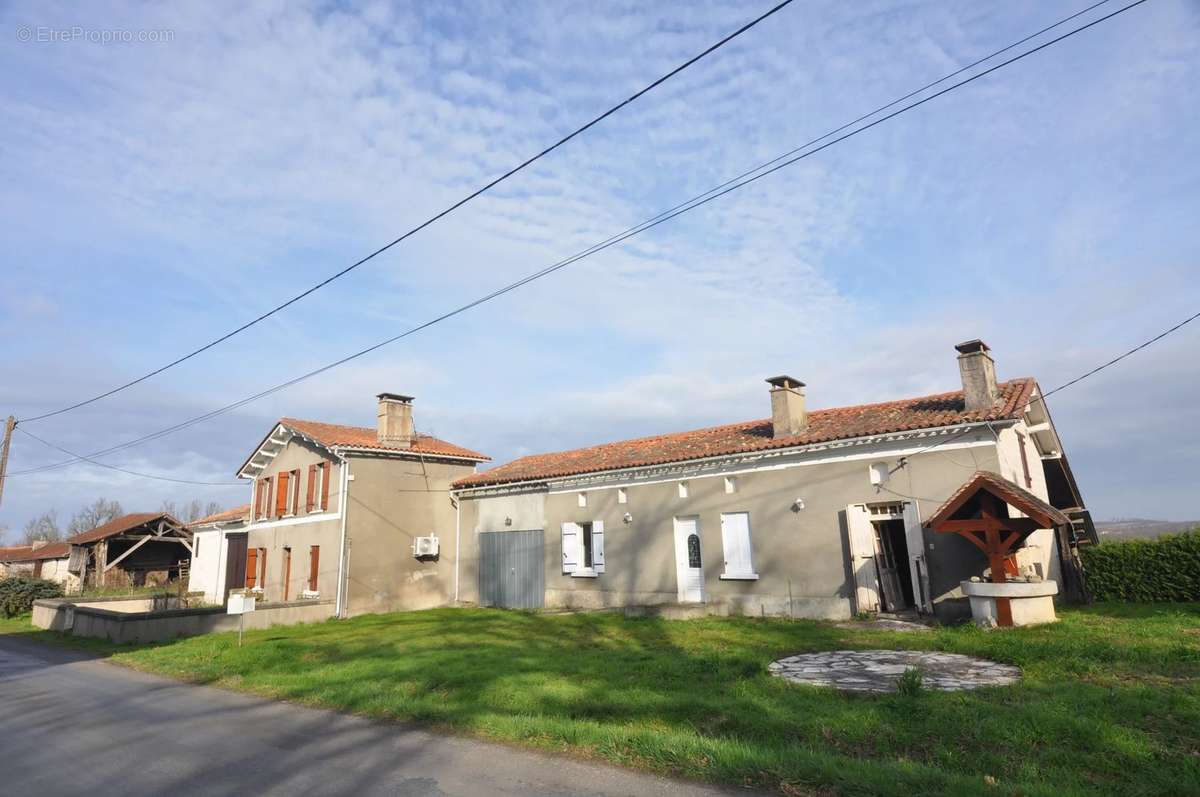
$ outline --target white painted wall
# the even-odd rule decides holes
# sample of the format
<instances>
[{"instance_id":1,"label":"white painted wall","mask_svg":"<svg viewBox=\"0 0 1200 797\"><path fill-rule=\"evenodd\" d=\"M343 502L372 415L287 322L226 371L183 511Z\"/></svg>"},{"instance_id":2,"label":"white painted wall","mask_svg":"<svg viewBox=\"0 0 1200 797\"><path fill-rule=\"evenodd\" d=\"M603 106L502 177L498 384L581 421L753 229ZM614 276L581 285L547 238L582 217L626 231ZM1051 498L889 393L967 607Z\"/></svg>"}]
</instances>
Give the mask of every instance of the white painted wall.
<instances>
[{"instance_id":1,"label":"white painted wall","mask_svg":"<svg viewBox=\"0 0 1200 797\"><path fill-rule=\"evenodd\" d=\"M78 576L69 572L67 568L69 559L65 557L57 559L42 560L41 579L62 584L66 593L78 592L80 584Z\"/></svg>"},{"instance_id":2,"label":"white painted wall","mask_svg":"<svg viewBox=\"0 0 1200 797\"><path fill-rule=\"evenodd\" d=\"M188 592L203 592L206 602L219 603L222 597L221 582L221 566L224 556L224 537L223 532L216 530L194 532L194 547L198 547L199 556L192 556L188 588Z\"/></svg>"},{"instance_id":3,"label":"white painted wall","mask_svg":"<svg viewBox=\"0 0 1200 797\"><path fill-rule=\"evenodd\" d=\"M1007 428L998 430L998 451L1002 476L1044 500L1049 501L1043 466L1035 444L1024 421ZM1018 567L1033 567L1041 572L1044 578L1057 581L1061 578L1056 544L1053 531L1044 529L1035 532L1028 537L1025 544L1017 553ZM1018 432L1025 436L1025 456L1033 486L1026 487Z\"/></svg>"}]
</instances>

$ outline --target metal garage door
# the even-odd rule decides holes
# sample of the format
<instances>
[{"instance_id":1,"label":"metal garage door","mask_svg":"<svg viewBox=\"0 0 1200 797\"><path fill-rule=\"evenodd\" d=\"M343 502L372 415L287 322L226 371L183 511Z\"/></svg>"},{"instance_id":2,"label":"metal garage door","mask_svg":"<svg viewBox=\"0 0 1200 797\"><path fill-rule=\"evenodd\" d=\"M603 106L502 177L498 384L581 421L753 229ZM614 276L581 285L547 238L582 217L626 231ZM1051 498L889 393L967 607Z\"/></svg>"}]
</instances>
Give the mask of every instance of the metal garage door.
<instances>
[{"instance_id":1,"label":"metal garage door","mask_svg":"<svg viewBox=\"0 0 1200 797\"><path fill-rule=\"evenodd\" d=\"M544 572L544 531L536 530L501 532L487 532L479 534L480 552L479 582L481 605L525 609L542 608L544 604L545 577Z\"/></svg>"}]
</instances>

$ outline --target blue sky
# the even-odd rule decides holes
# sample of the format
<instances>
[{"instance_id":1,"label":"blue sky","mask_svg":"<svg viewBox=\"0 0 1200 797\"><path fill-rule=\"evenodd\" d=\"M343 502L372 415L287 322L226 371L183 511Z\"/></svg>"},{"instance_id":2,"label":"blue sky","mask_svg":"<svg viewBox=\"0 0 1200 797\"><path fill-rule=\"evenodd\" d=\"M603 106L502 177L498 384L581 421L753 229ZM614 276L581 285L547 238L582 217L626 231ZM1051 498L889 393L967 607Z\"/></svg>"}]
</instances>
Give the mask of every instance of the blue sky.
<instances>
[{"instance_id":1,"label":"blue sky","mask_svg":"<svg viewBox=\"0 0 1200 797\"><path fill-rule=\"evenodd\" d=\"M506 460L527 453L768 415L764 377L786 371L807 381L810 406L836 406L955 388L954 342L980 336L993 346L1001 378L1032 375L1048 390L1195 312L1200 181L1200 5L1182 0L1156 0L570 269L347 366L214 421L107 458L115 465L187 479L224 481L280 415L372 425L377 391L415 394L417 427ZM5 287L0 299L0 409L26 417L123 382L233 327L379 246L751 19L768 4L513 3L322 5L283 3L7 4L0 10L3 123L0 127L0 200ZM116 397L27 428L70 449L92 451L207 411L393 334L593 243L1083 7L1084 3L799 2L471 205L247 334ZM1200 328L1192 328L1052 399L1050 406L1090 506L1098 516L1195 517L1195 467L1200 458ZM247 490L170 485L83 465L9 480L0 519L13 530L49 507L62 519L100 494L136 509L198 497L240 504ZM19 42L20 27L173 31L169 42ZM60 460L61 455L17 435L9 468L17 470Z\"/></svg>"}]
</instances>

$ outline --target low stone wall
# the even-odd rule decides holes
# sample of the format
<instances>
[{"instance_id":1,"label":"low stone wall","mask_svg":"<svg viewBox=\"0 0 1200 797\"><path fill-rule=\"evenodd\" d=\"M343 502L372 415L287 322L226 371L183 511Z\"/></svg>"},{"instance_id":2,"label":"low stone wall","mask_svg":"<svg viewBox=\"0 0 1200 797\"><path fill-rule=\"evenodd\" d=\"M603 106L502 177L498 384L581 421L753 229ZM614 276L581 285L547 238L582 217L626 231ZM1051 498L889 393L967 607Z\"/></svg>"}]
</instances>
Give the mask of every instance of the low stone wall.
<instances>
[{"instance_id":1,"label":"low stone wall","mask_svg":"<svg viewBox=\"0 0 1200 797\"><path fill-rule=\"evenodd\" d=\"M118 643L142 643L163 641L181 637L238 630L240 622L238 615L228 615L223 607L184 608L172 607L132 610L124 606L113 606L117 601L93 600L77 604L67 599L35 600L32 621L39 628L66 632L76 636L101 638ZM259 605L255 611L244 615L244 628L250 630L325 620L333 615L335 606L333 600L309 600ZM129 603L132 599L119 599L120 603Z\"/></svg>"}]
</instances>

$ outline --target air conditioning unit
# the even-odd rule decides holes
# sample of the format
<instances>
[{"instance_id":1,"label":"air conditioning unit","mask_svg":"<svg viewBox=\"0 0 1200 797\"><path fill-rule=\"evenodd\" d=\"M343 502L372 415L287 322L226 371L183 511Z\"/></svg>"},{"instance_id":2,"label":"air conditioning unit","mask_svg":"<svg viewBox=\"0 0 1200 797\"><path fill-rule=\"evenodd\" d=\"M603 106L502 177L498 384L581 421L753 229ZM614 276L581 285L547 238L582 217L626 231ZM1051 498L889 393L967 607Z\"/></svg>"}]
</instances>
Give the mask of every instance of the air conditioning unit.
<instances>
[{"instance_id":1,"label":"air conditioning unit","mask_svg":"<svg viewBox=\"0 0 1200 797\"><path fill-rule=\"evenodd\" d=\"M414 557L419 559L437 557L439 554L439 539L435 536L415 537L413 544L413 553Z\"/></svg>"}]
</instances>

